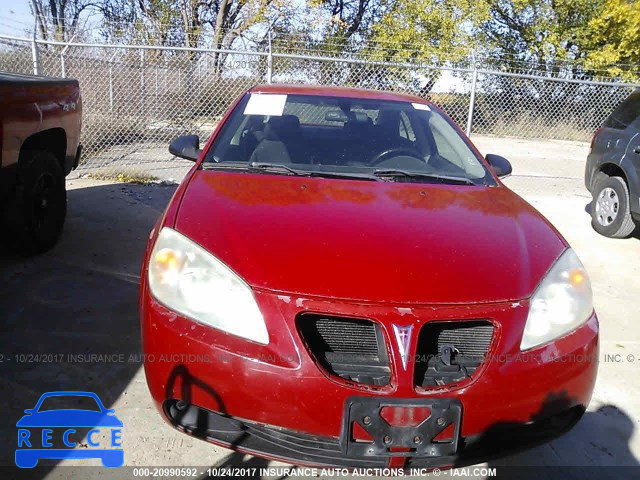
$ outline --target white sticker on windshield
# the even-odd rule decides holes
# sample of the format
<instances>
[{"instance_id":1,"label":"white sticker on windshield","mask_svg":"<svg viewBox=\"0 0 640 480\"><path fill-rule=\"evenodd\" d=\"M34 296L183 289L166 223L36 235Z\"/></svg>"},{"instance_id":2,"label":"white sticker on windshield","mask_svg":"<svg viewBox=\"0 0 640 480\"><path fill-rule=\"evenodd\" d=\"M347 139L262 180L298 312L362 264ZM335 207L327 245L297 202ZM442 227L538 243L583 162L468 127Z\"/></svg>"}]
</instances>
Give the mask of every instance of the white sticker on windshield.
<instances>
[{"instance_id":1,"label":"white sticker on windshield","mask_svg":"<svg viewBox=\"0 0 640 480\"><path fill-rule=\"evenodd\" d=\"M244 110L244 115L257 115L278 116L282 116L287 97L287 94L254 94L252 93Z\"/></svg>"},{"instance_id":2,"label":"white sticker on windshield","mask_svg":"<svg viewBox=\"0 0 640 480\"><path fill-rule=\"evenodd\" d=\"M412 106L416 109L420 110L431 111L430 107L428 105L419 103L412 103Z\"/></svg>"}]
</instances>

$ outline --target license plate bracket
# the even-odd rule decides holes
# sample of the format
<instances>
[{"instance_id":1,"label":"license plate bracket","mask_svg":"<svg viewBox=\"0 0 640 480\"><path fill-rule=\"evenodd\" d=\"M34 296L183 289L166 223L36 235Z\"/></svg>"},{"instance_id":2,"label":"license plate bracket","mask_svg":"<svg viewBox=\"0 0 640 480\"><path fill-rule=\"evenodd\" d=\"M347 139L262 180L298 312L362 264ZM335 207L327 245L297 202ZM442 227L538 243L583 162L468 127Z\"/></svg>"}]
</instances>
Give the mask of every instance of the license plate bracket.
<instances>
[{"instance_id":1,"label":"license plate bracket","mask_svg":"<svg viewBox=\"0 0 640 480\"><path fill-rule=\"evenodd\" d=\"M462 407L459 400L450 398L428 399L386 399L374 397L353 397L347 400L343 417L341 440L345 453L350 457L441 457L454 455L457 451L461 425ZM417 426L391 426L381 415L382 407L407 408L430 408L431 415ZM355 422L371 437L372 441L360 441L351 437ZM452 439L435 441L434 438L453 424Z\"/></svg>"}]
</instances>

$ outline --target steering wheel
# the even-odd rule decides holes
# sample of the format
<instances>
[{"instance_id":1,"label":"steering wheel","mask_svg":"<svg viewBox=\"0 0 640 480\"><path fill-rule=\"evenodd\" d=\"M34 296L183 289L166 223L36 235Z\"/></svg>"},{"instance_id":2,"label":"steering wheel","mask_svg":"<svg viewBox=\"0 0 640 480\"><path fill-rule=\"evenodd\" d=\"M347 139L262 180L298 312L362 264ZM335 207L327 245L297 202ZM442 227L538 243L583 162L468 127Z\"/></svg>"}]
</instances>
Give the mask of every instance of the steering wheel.
<instances>
[{"instance_id":1,"label":"steering wheel","mask_svg":"<svg viewBox=\"0 0 640 480\"><path fill-rule=\"evenodd\" d=\"M368 162L370 166L374 166L379 164L391 158L402 156L406 156L414 158L419 160L423 163L425 163L421 156L420 152L417 149L405 147L393 147L387 149L380 153L376 155L372 160Z\"/></svg>"}]
</instances>

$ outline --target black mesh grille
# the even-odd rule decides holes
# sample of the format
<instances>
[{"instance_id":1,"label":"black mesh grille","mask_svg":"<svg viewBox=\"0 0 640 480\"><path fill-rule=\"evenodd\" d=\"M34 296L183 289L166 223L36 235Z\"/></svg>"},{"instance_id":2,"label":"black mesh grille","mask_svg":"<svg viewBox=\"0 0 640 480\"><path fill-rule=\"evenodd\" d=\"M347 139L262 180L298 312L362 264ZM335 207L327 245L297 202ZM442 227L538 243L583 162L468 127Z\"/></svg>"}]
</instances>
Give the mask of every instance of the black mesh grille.
<instances>
[{"instance_id":1,"label":"black mesh grille","mask_svg":"<svg viewBox=\"0 0 640 480\"><path fill-rule=\"evenodd\" d=\"M390 370L387 352L380 327L376 323L366 320L307 314L303 314L298 317L298 327L303 338L312 354L323 367L330 372L344 379L364 384L381 386L390 383Z\"/></svg>"},{"instance_id":2,"label":"black mesh grille","mask_svg":"<svg viewBox=\"0 0 640 480\"><path fill-rule=\"evenodd\" d=\"M482 324L471 326L461 326L458 328L451 328L440 330L437 341L439 349L443 344L453 344L466 356L473 356L482 358L486 353L491 341L493 334L493 325L489 324Z\"/></svg>"},{"instance_id":3,"label":"black mesh grille","mask_svg":"<svg viewBox=\"0 0 640 480\"><path fill-rule=\"evenodd\" d=\"M494 328L490 322L482 320L473 321L439 322L430 322L424 325L419 335L416 358L415 379L416 385L422 387L433 387L454 384L471 377L484 360L492 341Z\"/></svg>"}]
</instances>

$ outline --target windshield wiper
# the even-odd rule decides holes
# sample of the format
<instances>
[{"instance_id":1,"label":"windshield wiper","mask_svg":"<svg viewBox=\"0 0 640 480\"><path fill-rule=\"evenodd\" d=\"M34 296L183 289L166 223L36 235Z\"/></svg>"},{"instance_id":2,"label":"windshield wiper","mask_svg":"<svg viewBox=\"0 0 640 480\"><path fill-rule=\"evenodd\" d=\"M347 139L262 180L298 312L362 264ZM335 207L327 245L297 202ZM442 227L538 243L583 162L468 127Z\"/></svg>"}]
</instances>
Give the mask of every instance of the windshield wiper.
<instances>
[{"instance_id":1,"label":"windshield wiper","mask_svg":"<svg viewBox=\"0 0 640 480\"><path fill-rule=\"evenodd\" d=\"M282 164L269 163L263 162L249 162L248 167L249 170L269 171L279 173L286 173L292 175L303 176L307 176L308 172L297 170Z\"/></svg>"},{"instance_id":2,"label":"windshield wiper","mask_svg":"<svg viewBox=\"0 0 640 480\"><path fill-rule=\"evenodd\" d=\"M209 164L203 163L203 167L209 169L222 169L245 170L257 172L276 173L296 176L333 178L346 179L353 179L375 181L379 181L381 179L368 173L343 172L316 170L305 170L295 169L283 164L263 162L256 162L242 163L231 162L227 163L215 163Z\"/></svg>"},{"instance_id":3,"label":"windshield wiper","mask_svg":"<svg viewBox=\"0 0 640 480\"><path fill-rule=\"evenodd\" d=\"M378 178L368 174L364 174L347 172L338 172L317 170L313 171L309 170L300 170L292 168L282 164L276 164L261 162L249 162L249 170L254 170L276 172L278 173L283 172L293 175L312 177L337 178L344 179L353 179L378 181Z\"/></svg>"},{"instance_id":4,"label":"windshield wiper","mask_svg":"<svg viewBox=\"0 0 640 480\"><path fill-rule=\"evenodd\" d=\"M201 165L206 169L221 169L238 170L261 171L287 174L290 175L294 175L307 176L307 172L296 170L285 165L260 162L252 162L248 163L240 162L216 162L206 163L206 162Z\"/></svg>"},{"instance_id":5,"label":"windshield wiper","mask_svg":"<svg viewBox=\"0 0 640 480\"><path fill-rule=\"evenodd\" d=\"M416 178L421 178L439 181L443 183L461 184L476 185L471 179L464 177L441 175L442 174L396 169L376 169L371 173L378 178L395 178L399 177Z\"/></svg>"}]
</instances>

